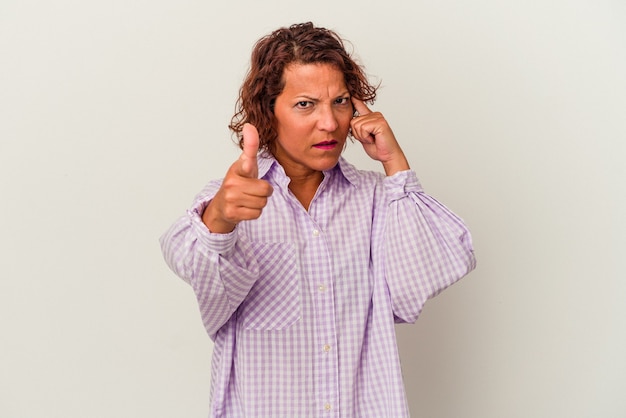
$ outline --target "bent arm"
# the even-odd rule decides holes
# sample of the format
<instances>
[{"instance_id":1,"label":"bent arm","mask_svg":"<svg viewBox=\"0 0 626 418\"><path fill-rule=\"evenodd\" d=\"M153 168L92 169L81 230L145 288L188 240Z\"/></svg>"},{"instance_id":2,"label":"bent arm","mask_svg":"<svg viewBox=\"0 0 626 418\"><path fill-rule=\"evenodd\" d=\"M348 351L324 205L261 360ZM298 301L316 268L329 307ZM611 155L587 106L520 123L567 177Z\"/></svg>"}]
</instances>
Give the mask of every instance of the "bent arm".
<instances>
[{"instance_id":1,"label":"bent arm","mask_svg":"<svg viewBox=\"0 0 626 418\"><path fill-rule=\"evenodd\" d=\"M414 172L405 171L384 180L384 188L388 205L385 217L384 246L385 274L391 297L392 306L397 322L414 322L419 315L426 301L435 296L473 270L476 264L470 233L463 221L442 204L424 192Z\"/></svg>"},{"instance_id":2,"label":"bent arm","mask_svg":"<svg viewBox=\"0 0 626 418\"><path fill-rule=\"evenodd\" d=\"M244 238L238 236L237 229L227 234L213 234L206 228L201 218L203 210L213 194L214 186L210 185L198 197L190 210L170 227L160 239L161 248L166 262L172 271L192 286L196 295L205 329L213 340L217 332L230 318L245 298L258 276L258 267Z\"/></svg>"}]
</instances>

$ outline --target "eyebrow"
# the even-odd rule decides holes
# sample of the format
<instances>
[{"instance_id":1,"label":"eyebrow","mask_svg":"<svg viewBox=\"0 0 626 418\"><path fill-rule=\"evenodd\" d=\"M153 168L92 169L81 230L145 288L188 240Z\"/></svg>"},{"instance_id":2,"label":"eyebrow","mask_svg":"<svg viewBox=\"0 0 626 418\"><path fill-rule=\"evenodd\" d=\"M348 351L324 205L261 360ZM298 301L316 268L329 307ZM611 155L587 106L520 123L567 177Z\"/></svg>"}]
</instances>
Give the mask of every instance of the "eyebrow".
<instances>
[{"instance_id":1,"label":"eyebrow","mask_svg":"<svg viewBox=\"0 0 626 418\"><path fill-rule=\"evenodd\" d=\"M293 98L297 100L300 99L305 99L310 101L317 102L321 99L304 94L300 95L297 95ZM342 97L351 96L348 90L347 90L334 97L334 99Z\"/></svg>"}]
</instances>

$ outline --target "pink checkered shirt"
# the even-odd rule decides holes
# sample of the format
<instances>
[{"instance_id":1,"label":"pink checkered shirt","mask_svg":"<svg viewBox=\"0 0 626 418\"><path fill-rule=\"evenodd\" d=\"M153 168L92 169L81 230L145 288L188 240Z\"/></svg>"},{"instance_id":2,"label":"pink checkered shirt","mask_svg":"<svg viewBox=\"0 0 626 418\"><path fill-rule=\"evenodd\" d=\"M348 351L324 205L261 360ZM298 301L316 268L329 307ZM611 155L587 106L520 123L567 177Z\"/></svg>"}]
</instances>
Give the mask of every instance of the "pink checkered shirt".
<instances>
[{"instance_id":1,"label":"pink checkered shirt","mask_svg":"<svg viewBox=\"0 0 626 418\"><path fill-rule=\"evenodd\" d=\"M275 159L259 157L259 175L275 188L260 219L240 223L231 234L211 234L201 220L201 213L220 186L220 181L213 181L197 196L190 210L162 236L161 243L165 259L172 270L190 284L195 291L204 325L214 344L212 364L211 417L258 417L262 418L349 417L399 418L409 416L396 343L394 322L415 322L426 301L471 271L475 263L470 234L461 220L440 203L424 193L413 171L403 171L387 178L380 173L357 170L342 158L334 169L327 172L307 212L288 189L289 179Z\"/></svg>"}]
</instances>

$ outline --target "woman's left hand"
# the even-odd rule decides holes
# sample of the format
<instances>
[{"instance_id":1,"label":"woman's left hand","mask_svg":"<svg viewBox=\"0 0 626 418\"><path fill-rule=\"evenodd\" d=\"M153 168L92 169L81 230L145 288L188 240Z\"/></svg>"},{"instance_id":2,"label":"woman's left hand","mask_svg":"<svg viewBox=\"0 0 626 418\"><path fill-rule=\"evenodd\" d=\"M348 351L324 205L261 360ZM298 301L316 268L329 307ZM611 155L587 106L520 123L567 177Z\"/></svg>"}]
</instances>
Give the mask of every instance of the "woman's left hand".
<instances>
[{"instance_id":1,"label":"woman's left hand","mask_svg":"<svg viewBox=\"0 0 626 418\"><path fill-rule=\"evenodd\" d=\"M373 112L360 100L352 98L352 102L355 109L359 114L351 120L351 129L353 137L361 143L365 151L370 158L381 162L387 175L390 176L399 171L406 170L410 168L407 160L390 127L383 115L379 112Z\"/></svg>"}]
</instances>

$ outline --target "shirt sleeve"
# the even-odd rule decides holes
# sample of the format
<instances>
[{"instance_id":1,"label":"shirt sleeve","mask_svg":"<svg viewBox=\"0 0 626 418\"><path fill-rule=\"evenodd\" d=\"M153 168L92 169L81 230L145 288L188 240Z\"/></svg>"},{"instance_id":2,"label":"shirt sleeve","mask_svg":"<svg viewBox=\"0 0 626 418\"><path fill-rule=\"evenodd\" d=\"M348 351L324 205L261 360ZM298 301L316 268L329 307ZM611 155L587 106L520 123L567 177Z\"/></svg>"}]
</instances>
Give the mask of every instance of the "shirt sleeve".
<instances>
[{"instance_id":1,"label":"shirt sleeve","mask_svg":"<svg viewBox=\"0 0 626 418\"><path fill-rule=\"evenodd\" d=\"M165 260L172 271L192 286L195 292L204 325L210 337L214 340L217 332L230 318L242 302L257 279L259 274L258 266L253 257L249 257L250 247L244 237L240 237L237 228L229 234L219 234L211 233L202 221L201 216L206 206L218 189L219 184L211 183L196 198L192 207L161 236L160 243Z\"/></svg>"},{"instance_id":2,"label":"shirt sleeve","mask_svg":"<svg viewBox=\"0 0 626 418\"><path fill-rule=\"evenodd\" d=\"M462 220L442 204L424 192L414 172L407 170L383 179L384 200L385 204L383 242L384 272L391 299L392 307L396 322L414 322L419 315L425 302L473 270L476 264L470 233Z\"/></svg>"}]
</instances>

